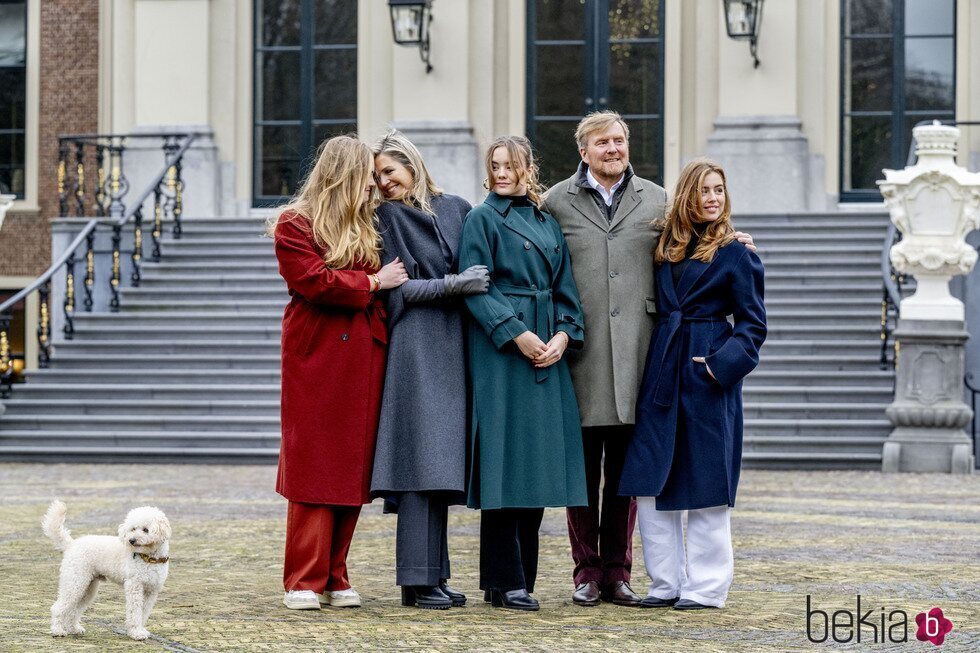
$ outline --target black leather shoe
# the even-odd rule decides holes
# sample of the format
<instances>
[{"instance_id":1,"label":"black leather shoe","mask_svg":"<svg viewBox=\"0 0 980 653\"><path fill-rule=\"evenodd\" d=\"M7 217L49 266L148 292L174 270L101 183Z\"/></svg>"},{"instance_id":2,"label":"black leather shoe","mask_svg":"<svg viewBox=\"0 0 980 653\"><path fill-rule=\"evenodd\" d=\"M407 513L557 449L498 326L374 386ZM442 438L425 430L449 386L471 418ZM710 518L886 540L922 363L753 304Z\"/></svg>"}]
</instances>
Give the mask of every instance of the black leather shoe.
<instances>
[{"instance_id":1,"label":"black leather shoe","mask_svg":"<svg viewBox=\"0 0 980 653\"><path fill-rule=\"evenodd\" d=\"M508 591L500 591L494 590L492 593L492 603L493 607L500 607L508 609L528 611L535 611L539 610L539 603L524 588Z\"/></svg>"},{"instance_id":2,"label":"black leather shoe","mask_svg":"<svg viewBox=\"0 0 980 653\"><path fill-rule=\"evenodd\" d=\"M464 594L448 586L446 580L443 578L437 588L450 598L453 607L461 607L465 606L467 598Z\"/></svg>"},{"instance_id":3,"label":"black leather shoe","mask_svg":"<svg viewBox=\"0 0 980 653\"><path fill-rule=\"evenodd\" d=\"M586 606L595 606L600 604L600 591L598 583L594 581L588 581L577 586L572 596L573 603L577 605Z\"/></svg>"},{"instance_id":4,"label":"black leather shoe","mask_svg":"<svg viewBox=\"0 0 980 653\"><path fill-rule=\"evenodd\" d=\"M602 594L602 599L615 605L631 607L639 607L642 598L633 591L627 582L623 581L616 581L605 588Z\"/></svg>"},{"instance_id":5,"label":"black leather shoe","mask_svg":"<svg viewBox=\"0 0 980 653\"><path fill-rule=\"evenodd\" d=\"M415 586L403 586L401 589L402 601L402 605L407 607L416 606L422 609L436 609L440 610L449 609L452 605L452 600L437 587Z\"/></svg>"},{"instance_id":6,"label":"black leather shoe","mask_svg":"<svg viewBox=\"0 0 980 653\"><path fill-rule=\"evenodd\" d=\"M678 602L678 598L664 599L648 596L640 601L639 608L665 608L673 606Z\"/></svg>"},{"instance_id":7,"label":"black leather shoe","mask_svg":"<svg viewBox=\"0 0 980 653\"><path fill-rule=\"evenodd\" d=\"M713 606L704 605L689 599L680 599L673 605L673 609L678 610L695 610L717 608Z\"/></svg>"}]
</instances>

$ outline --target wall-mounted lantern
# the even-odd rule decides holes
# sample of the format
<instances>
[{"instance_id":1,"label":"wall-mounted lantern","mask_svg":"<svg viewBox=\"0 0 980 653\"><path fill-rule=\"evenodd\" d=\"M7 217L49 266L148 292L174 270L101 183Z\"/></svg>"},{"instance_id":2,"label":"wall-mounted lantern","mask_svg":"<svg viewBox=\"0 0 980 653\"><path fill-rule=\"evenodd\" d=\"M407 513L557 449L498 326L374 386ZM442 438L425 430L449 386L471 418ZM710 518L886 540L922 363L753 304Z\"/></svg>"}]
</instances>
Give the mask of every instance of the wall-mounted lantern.
<instances>
[{"instance_id":1,"label":"wall-mounted lantern","mask_svg":"<svg viewBox=\"0 0 980 653\"><path fill-rule=\"evenodd\" d=\"M431 5L432 0L388 0L390 11L394 42L401 45L418 45L421 59L426 64L426 73L432 72L433 67L429 61L430 43L430 24L432 20Z\"/></svg>"},{"instance_id":2,"label":"wall-mounted lantern","mask_svg":"<svg viewBox=\"0 0 980 653\"><path fill-rule=\"evenodd\" d=\"M737 40L748 40L750 44L750 53L754 61L754 67L758 67L760 63L757 53L757 44L762 18L762 8L763 0L723 0L727 33L730 38Z\"/></svg>"}]
</instances>

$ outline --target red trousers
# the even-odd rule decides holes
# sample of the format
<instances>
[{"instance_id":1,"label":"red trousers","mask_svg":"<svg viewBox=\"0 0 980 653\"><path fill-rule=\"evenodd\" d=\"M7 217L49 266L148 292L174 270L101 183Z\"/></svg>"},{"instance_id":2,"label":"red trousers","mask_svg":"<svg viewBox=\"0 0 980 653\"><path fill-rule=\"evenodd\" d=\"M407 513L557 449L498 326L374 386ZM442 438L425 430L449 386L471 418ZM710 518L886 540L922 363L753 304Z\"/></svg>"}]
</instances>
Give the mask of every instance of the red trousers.
<instances>
[{"instance_id":1,"label":"red trousers","mask_svg":"<svg viewBox=\"0 0 980 653\"><path fill-rule=\"evenodd\" d=\"M289 502L287 516L284 569L284 590L312 590L318 593L342 590L350 588L347 572L346 561L361 506L335 506Z\"/></svg>"}]
</instances>

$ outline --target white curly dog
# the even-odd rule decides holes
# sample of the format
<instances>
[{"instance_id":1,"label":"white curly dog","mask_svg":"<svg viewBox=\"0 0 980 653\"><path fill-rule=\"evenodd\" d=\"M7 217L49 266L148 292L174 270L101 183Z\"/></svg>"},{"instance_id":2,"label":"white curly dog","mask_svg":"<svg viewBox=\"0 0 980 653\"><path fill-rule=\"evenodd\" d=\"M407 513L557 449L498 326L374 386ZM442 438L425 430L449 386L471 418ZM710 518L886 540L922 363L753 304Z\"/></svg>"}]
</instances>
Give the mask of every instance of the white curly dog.
<instances>
[{"instance_id":1,"label":"white curly dog","mask_svg":"<svg viewBox=\"0 0 980 653\"><path fill-rule=\"evenodd\" d=\"M146 624L169 572L169 543L171 527L164 513L155 507L138 507L130 511L118 529L118 537L90 535L74 539L64 525L67 508L62 501L53 501L42 521L43 531L64 554L60 569L58 599L52 606L51 635L56 636L77 635L85 633L80 621L82 615L95 599L100 581L109 580L123 586L126 600L126 633L135 640L145 640L149 635Z\"/></svg>"}]
</instances>

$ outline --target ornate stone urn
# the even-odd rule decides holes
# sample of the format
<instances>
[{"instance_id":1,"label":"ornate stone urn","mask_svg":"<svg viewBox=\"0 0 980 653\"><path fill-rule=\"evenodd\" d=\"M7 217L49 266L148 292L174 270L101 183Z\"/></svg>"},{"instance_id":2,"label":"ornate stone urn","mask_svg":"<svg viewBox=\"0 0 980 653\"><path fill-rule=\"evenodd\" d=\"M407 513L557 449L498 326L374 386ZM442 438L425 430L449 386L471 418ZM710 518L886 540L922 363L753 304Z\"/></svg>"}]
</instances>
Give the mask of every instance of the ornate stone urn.
<instances>
[{"instance_id":1,"label":"ornate stone urn","mask_svg":"<svg viewBox=\"0 0 980 653\"><path fill-rule=\"evenodd\" d=\"M893 247L890 254L892 264L899 273L916 276L917 293L901 302L900 313L902 320L964 320L964 304L949 294L949 280L956 275L969 274L977 260L977 251L965 242L965 235L980 227L980 174L970 172L956 164L955 159L959 129L936 122L932 125L920 126L913 129L918 159L916 165L900 170L883 170L886 180L877 182L893 221L903 236L902 241Z\"/></svg>"},{"instance_id":2,"label":"ornate stone urn","mask_svg":"<svg viewBox=\"0 0 980 653\"><path fill-rule=\"evenodd\" d=\"M917 293L901 301L896 339L896 396L886 412L894 428L882 450L882 471L973 473L974 465L973 443L963 430L974 414L964 402L964 345L968 337L963 303L949 294L949 282L952 276L969 273L977 261L977 252L964 241L967 233L980 227L980 174L971 173L954 163L959 129L935 123L914 128L918 164L901 170L884 170L886 179L878 182L891 218L904 237L890 252L891 263L898 272L916 277Z\"/></svg>"}]
</instances>

